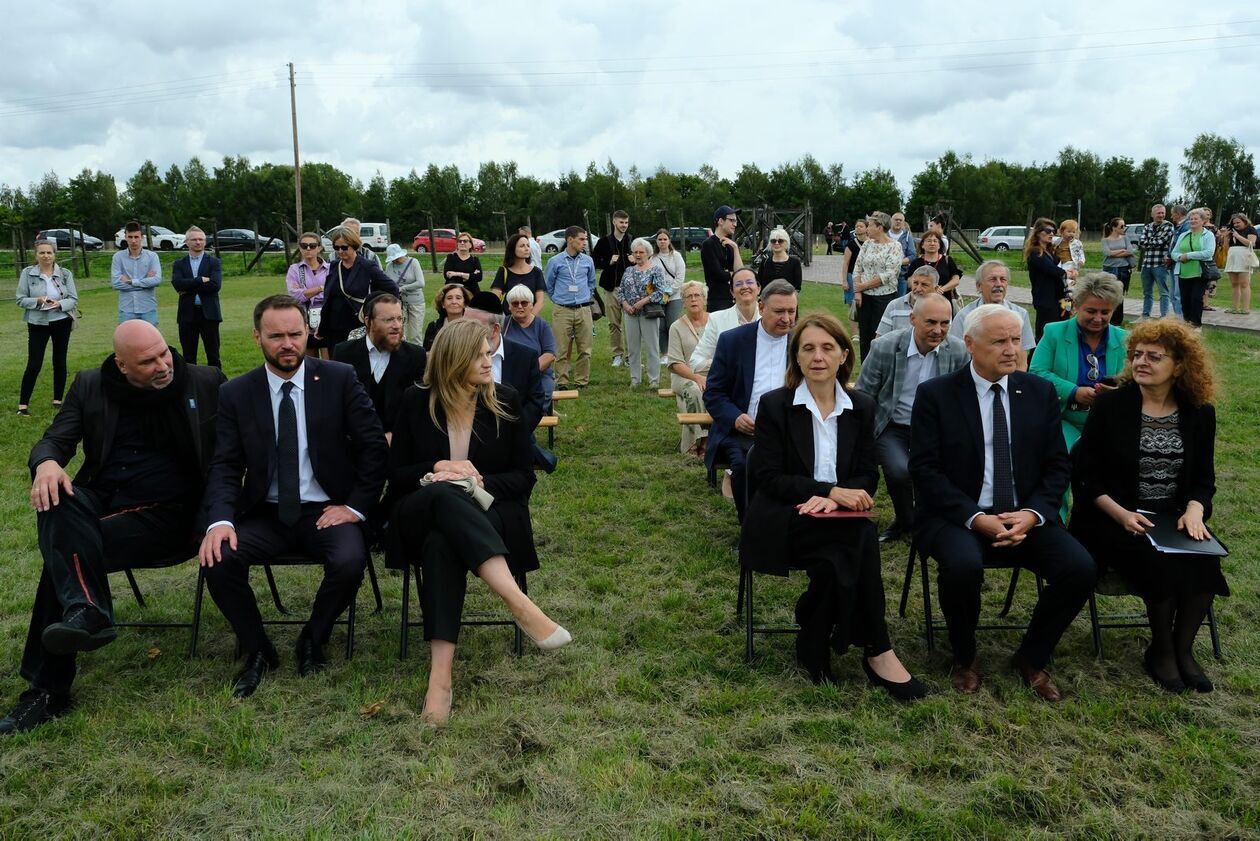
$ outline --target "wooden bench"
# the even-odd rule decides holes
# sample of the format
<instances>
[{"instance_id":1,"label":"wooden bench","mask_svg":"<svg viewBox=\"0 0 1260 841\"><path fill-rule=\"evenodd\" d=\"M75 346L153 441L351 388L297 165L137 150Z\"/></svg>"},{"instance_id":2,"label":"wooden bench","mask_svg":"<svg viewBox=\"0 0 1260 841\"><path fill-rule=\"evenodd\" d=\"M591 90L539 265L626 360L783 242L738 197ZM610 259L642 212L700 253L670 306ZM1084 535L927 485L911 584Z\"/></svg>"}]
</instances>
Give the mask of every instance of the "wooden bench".
<instances>
[{"instance_id":1,"label":"wooden bench","mask_svg":"<svg viewBox=\"0 0 1260 841\"><path fill-rule=\"evenodd\" d=\"M672 398L676 396L674 391L670 388L662 388L657 390L657 396L661 398Z\"/></svg>"},{"instance_id":2,"label":"wooden bench","mask_svg":"<svg viewBox=\"0 0 1260 841\"><path fill-rule=\"evenodd\" d=\"M576 389L572 389L568 390L559 390L553 391L552 396L553 401L559 400L578 399L580 395L580 391Z\"/></svg>"},{"instance_id":3,"label":"wooden bench","mask_svg":"<svg viewBox=\"0 0 1260 841\"><path fill-rule=\"evenodd\" d=\"M560 420L559 416L553 414L542 417L537 427L547 429L548 437L548 449L554 449L554 430L558 425Z\"/></svg>"},{"instance_id":4,"label":"wooden bench","mask_svg":"<svg viewBox=\"0 0 1260 841\"><path fill-rule=\"evenodd\" d=\"M712 422L712 418L710 414L706 412L699 412L697 413L677 413L677 420L680 425L697 425L705 427L711 426Z\"/></svg>"}]
</instances>

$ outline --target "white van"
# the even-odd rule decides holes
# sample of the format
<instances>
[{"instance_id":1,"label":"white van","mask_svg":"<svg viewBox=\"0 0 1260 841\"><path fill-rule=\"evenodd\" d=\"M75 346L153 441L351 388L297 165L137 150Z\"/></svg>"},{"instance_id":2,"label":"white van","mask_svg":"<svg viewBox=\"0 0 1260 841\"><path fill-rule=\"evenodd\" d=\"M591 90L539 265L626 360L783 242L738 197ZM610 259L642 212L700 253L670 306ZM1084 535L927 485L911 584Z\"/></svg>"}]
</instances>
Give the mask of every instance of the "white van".
<instances>
[{"instance_id":1,"label":"white van","mask_svg":"<svg viewBox=\"0 0 1260 841\"><path fill-rule=\"evenodd\" d=\"M364 245L376 252L384 252L390 243L389 228L388 224L381 222L362 222L360 229L360 236Z\"/></svg>"}]
</instances>

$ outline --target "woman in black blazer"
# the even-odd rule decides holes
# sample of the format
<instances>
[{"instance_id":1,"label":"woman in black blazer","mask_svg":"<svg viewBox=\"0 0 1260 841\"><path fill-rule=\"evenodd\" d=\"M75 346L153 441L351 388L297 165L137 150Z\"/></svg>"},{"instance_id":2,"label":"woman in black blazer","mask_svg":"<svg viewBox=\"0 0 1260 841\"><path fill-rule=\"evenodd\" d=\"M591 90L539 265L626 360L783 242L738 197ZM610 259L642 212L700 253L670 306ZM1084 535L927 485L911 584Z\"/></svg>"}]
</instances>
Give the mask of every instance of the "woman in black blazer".
<instances>
[{"instance_id":1,"label":"woman in black blazer","mask_svg":"<svg viewBox=\"0 0 1260 841\"><path fill-rule=\"evenodd\" d=\"M346 340L351 331L364 325L358 314L367 298L383 292L399 295L398 285L376 264L357 253L363 242L352 229L341 227L328 232L337 260L330 264L323 294L324 298L317 336L325 347L333 347Z\"/></svg>"},{"instance_id":2,"label":"woman in black blazer","mask_svg":"<svg viewBox=\"0 0 1260 841\"><path fill-rule=\"evenodd\" d=\"M1113 392L1100 394L1089 414L1080 440L1074 450L1073 509L1069 531L1093 554L1100 567L1114 568L1145 601L1153 640L1143 659L1148 673L1163 689L1176 692L1190 688L1207 693L1214 687L1192 655L1194 638L1215 596L1230 595L1217 556L1157 552L1144 534L1153 523L1138 510L1179 514L1178 528L1200 540L1206 533L1204 522L1210 518L1215 487L1214 461L1215 411L1211 401L1214 389L1212 366L1199 336L1183 322L1163 319L1143 322L1130 332L1127 342L1130 361L1122 377L1123 385Z\"/></svg>"},{"instance_id":3,"label":"woman in black blazer","mask_svg":"<svg viewBox=\"0 0 1260 841\"><path fill-rule=\"evenodd\" d=\"M428 723L443 724L448 719L451 703L452 664L459 633L468 571L478 575L508 606L521 629L542 649L556 649L572 641L568 632L545 615L518 587L514 575L538 569L528 505L534 481L531 429L520 421L521 399L509 386L495 386L488 342L490 330L474 320L450 323L438 336L429 355L422 387L410 387L404 395L391 446L389 484L392 503L388 538L389 566L420 565L423 577L421 592L425 639L431 643L431 667L423 714Z\"/></svg>"},{"instance_id":4,"label":"woman in black blazer","mask_svg":"<svg viewBox=\"0 0 1260 841\"><path fill-rule=\"evenodd\" d=\"M1069 316L1063 310L1061 301L1067 296L1067 279L1076 277L1076 270L1061 269L1053 247L1053 239L1056 229L1052 220L1040 217L1030 229L1023 251L1029 275L1036 317L1035 338L1040 341L1046 324L1065 320Z\"/></svg>"},{"instance_id":5,"label":"woman in black blazer","mask_svg":"<svg viewBox=\"0 0 1260 841\"><path fill-rule=\"evenodd\" d=\"M924 697L927 689L907 672L892 650L884 617L884 595L876 530L870 518L823 518L809 515L843 510L869 512L879 478L874 452L874 401L846 385L853 368L854 348L839 321L829 314L815 313L798 321L790 341L786 386L767 393L760 398L755 427L755 443L749 459L749 503L743 524L740 546L741 564L759 572L786 576L791 569L806 569L811 584L797 602L797 658L815 683L836 681L830 667L830 647L842 654L851 643L865 648L863 666L871 683L884 688L899 701Z\"/></svg>"}]
</instances>

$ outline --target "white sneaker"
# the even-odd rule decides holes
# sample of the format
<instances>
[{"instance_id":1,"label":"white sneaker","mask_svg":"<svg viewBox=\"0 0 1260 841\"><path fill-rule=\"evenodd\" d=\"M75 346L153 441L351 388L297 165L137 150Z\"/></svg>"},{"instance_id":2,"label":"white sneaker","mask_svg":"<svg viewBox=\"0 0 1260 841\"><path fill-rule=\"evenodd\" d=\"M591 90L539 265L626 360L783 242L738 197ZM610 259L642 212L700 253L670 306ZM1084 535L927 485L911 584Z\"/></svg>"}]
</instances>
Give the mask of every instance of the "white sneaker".
<instances>
[{"instance_id":1,"label":"white sneaker","mask_svg":"<svg viewBox=\"0 0 1260 841\"><path fill-rule=\"evenodd\" d=\"M620 355L615 355L612 361L612 367L616 368L622 366L623 362L623 357Z\"/></svg>"}]
</instances>

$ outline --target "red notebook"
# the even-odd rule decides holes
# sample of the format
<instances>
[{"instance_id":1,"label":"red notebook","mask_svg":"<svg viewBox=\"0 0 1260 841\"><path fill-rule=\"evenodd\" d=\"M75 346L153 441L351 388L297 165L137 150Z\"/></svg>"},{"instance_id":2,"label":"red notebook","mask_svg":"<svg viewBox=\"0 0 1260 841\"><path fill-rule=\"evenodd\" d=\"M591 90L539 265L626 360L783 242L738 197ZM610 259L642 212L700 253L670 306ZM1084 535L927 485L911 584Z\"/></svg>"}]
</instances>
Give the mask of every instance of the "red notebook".
<instances>
[{"instance_id":1,"label":"red notebook","mask_svg":"<svg viewBox=\"0 0 1260 841\"><path fill-rule=\"evenodd\" d=\"M869 519L874 517L874 510L861 511L838 508L829 512L812 512L806 515L818 518L862 518ZM797 505L798 509L802 506Z\"/></svg>"}]
</instances>

